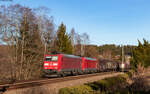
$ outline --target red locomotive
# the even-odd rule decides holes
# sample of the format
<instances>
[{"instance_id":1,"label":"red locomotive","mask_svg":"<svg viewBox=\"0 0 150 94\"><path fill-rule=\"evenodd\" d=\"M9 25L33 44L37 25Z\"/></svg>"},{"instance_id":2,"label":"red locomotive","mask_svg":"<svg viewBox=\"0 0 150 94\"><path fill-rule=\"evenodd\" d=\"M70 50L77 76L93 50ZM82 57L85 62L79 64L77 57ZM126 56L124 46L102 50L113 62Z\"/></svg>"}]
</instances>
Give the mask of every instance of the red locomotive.
<instances>
[{"instance_id":1,"label":"red locomotive","mask_svg":"<svg viewBox=\"0 0 150 94\"><path fill-rule=\"evenodd\" d=\"M45 55L45 58L43 68L44 76L52 75L54 75L52 74L57 75L55 74L63 76L66 75L71 75L69 74L74 75L78 74L89 73L96 72L98 67L97 66L98 64L96 59L94 58L90 58L77 56L71 55L61 54L57 54L55 55Z\"/></svg>"},{"instance_id":2,"label":"red locomotive","mask_svg":"<svg viewBox=\"0 0 150 94\"><path fill-rule=\"evenodd\" d=\"M97 64L98 65L97 59L96 61L96 58L94 58L82 57L82 70L84 73L97 72L98 68Z\"/></svg>"}]
</instances>

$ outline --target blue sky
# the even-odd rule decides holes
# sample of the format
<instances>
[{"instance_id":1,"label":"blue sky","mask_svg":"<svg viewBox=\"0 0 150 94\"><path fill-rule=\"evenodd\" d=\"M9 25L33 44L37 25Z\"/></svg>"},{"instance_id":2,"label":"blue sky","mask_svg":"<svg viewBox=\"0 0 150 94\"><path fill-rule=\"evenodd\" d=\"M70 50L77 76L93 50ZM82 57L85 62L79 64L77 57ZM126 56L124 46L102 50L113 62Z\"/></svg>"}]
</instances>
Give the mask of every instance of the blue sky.
<instances>
[{"instance_id":1,"label":"blue sky","mask_svg":"<svg viewBox=\"0 0 150 94\"><path fill-rule=\"evenodd\" d=\"M70 31L72 27L74 27L76 32L80 33L81 34L85 32L90 36L90 43L93 44L99 45L108 44L115 44L119 45L121 44L128 45L126 44L133 45L137 45L137 39L141 40L144 38L149 41L150 39L150 0L13 0L13 2L4 2L0 1L1 4L6 4L4 5L13 4L19 4L27 6L34 8L41 6L49 7L51 11L49 15L55 16L54 17L54 21L57 27L62 21L67 26L67 30Z\"/></svg>"}]
</instances>

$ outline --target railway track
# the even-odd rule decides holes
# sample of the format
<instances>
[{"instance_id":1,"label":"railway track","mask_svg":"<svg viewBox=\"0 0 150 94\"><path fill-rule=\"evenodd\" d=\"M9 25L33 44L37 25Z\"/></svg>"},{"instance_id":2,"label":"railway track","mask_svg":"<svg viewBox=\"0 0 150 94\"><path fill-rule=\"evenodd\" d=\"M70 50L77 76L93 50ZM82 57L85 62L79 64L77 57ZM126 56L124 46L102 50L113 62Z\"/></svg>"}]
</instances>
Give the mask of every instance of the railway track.
<instances>
[{"instance_id":1,"label":"railway track","mask_svg":"<svg viewBox=\"0 0 150 94\"><path fill-rule=\"evenodd\" d=\"M47 79L49 78L45 79L35 80L26 81L22 82L21 80L21 82L17 82L10 84L6 84L0 85L0 92L4 92L10 90L22 88L26 88L39 86L47 84L51 84L56 83L63 82L67 81L80 79L89 77L103 75L110 74L113 72L105 72L101 73L89 74L84 75L70 76L59 78L51 78ZM113 73L115 73L114 71Z\"/></svg>"}]
</instances>

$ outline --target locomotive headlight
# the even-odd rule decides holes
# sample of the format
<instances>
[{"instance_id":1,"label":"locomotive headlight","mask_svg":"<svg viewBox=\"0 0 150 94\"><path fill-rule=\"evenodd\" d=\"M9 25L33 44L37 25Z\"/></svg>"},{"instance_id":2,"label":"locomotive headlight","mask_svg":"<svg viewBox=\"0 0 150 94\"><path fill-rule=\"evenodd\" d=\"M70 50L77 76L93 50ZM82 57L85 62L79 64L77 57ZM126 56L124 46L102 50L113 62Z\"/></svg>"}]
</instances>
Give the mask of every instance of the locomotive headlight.
<instances>
[{"instance_id":1,"label":"locomotive headlight","mask_svg":"<svg viewBox=\"0 0 150 94\"><path fill-rule=\"evenodd\" d=\"M44 66L48 66L50 64L48 63L44 63Z\"/></svg>"},{"instance_id":2,"label":"locomotive headlight","mask_svg":"<svg viewBox=\"0 0 150 94\"><path fill-rule=\"evenodd\" d=\"M53 63L54 67L55 66L59 65L57 63Z\"/></svg>"},{"instance_id":3,"label":"locomotive headlight","mask_svg":"<svg viewBox=\"0 0 150 94\"><path fill-rule=\"evenodd\" d=\"M124 68L125 66L125 64L121 64L121 68Z\"/></svg>"}]
</instances>

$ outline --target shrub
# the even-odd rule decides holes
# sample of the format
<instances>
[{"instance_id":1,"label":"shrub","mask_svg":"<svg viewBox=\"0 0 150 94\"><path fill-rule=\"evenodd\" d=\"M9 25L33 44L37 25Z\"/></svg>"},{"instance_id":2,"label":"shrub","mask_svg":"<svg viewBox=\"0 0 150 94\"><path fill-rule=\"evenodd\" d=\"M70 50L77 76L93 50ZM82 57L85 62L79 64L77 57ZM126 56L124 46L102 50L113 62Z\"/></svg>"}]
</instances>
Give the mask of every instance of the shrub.
<instances>
[{"instance_id":1,"label":"shrub","mask_svg":"<svg viewBox=\"0 0 150 94\"><path fill-rule=\"evenodd\" d=\"M134 75L135 71L133 70L129 70L127 73L128 77L130 77L130 78Z\"/></svg>"},{"instance_id":2,"label":"shrub","mask_svg":"<svg viewBox=\"0 0 150 94\"><path fill-rule=\"evenodd\" d=\"M79 85L81 86L76 86L67 88L63 88L59 90L59 94L92 94L94 92L90 86L84 85Z\"/></svg>"},{"instance_id":3,"label":"shrub","mask_svg":"<svg viewBox=\"0 0 150 94\"><path fill-rule=\"evenodd\" d=\"M106 78L102 80L97 81L85 84L86 85L75 86L73 87L63 88L59 90L59 94L98 94L96 93L100 94L104 94L111 93L118 90L119 88L120 90L123 86L123 89L125 85L126 87L126 80L128 77L128 75L126 74L122 74L124 75L120 75L116 77Z\"/></svg>"},{"instance_id":4,"label":"shrub","mask_svg":"<svg viewBox=\"0 0 150 94\"><path fill-rule=\"evenodd\" d=\"M90 83L86 84L89 86L94 90L96 91L99 90L102 92L109 92L117 90L117 89L123 87L121 86L126 86L126 80L128 77L128 75L126 74L122 74L124 75L121 75L117 77L105 78L105 79Z\"/></svg>"}]
</instances>

